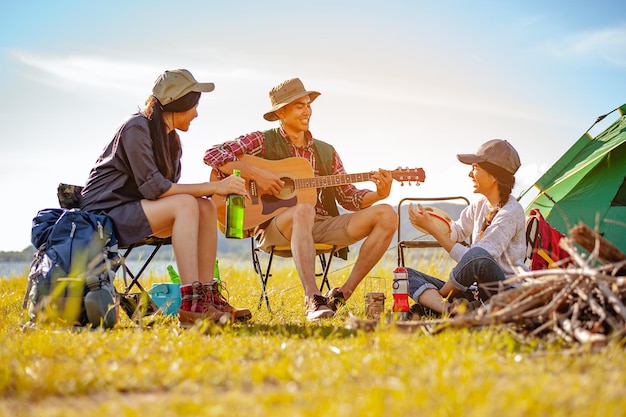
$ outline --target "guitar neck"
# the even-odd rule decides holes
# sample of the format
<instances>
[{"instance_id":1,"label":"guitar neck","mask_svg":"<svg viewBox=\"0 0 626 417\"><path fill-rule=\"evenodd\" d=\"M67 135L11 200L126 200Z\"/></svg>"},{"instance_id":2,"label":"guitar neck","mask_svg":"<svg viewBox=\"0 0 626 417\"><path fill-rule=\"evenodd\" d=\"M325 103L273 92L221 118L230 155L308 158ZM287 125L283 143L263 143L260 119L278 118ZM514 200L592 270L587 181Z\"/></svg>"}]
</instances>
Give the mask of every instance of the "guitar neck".
<instances>
[{"instance_id":1,"label":"guitar neck","mask_svg":"<svg viewBox=\"0 0 626 417\"><path fill-rule=\"evenodd\" d=\"M308 178L300 178L294 180L295 188L297 189L318 188L322 188L332 186L337 186L361 182L370 181L371 179L371 173L359 173L355 174L344 174L320 176Z\"/></svg>"}]
</instances>

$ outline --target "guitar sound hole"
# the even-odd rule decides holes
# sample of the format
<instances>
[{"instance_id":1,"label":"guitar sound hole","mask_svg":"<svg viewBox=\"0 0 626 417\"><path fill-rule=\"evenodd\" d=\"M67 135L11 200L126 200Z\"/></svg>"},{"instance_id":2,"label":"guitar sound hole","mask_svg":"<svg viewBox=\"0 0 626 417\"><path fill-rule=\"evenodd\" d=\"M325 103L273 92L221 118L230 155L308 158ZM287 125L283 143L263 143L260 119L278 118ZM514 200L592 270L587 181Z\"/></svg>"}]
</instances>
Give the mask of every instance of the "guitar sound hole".
<instances>
[{"instance_id":1,"label":"guitar sound hole","mask_svg":"<svg viewBox=\"0 0 626 417\"><path fill-rule=\"evenodd\" d=\"M296 187L293 179L288 177L281 177L281 179L284 183L284 185L282 189L279 194L282 197L288 197L292 195L295 191Z\"/></svg>"}]
</instances>

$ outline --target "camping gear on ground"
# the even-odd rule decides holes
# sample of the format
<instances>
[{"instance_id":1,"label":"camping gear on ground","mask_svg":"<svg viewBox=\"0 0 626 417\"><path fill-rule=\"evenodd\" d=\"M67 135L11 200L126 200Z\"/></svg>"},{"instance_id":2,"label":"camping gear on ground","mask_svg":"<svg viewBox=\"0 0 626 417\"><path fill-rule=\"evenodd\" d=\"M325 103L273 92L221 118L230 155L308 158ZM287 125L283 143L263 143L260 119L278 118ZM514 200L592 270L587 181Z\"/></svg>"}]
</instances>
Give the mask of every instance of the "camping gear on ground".
<instances>
[{"instance_id":1,"label":"camping gear on ground","mask_svg":"<svg viewBox=\"0 0 626 417\"><path fill-rule=\"evenodd\" d=\"M393 295L393 305L392 310L397 320L408 320L410 311L409 304L409 296L408 294L409 290L408 273L405 267L396 267L393 273L392 293Z\"/></svg>"},{"instance_id":2,"label":"camping gear on ground","mask_svg":"<svg viewBox=\"0 0 626 417\"><path fill-rule=\"evenodd\" d=\"M364 308L366 319L378 320L384 315L384 302L386 297L384 292L386 288L386 282L385 278L371 276L366 278L365 285L365 292L366 290Z\"/></svg>"},{"instance_id":3,"label":"camping gear on ground","mask_svg":"<svg viewBox=\"0 0 626 417\"><path fill-rule=\"evenodd\" d=\"M601 235L623 252L626 252L626 103L620 107L600 117L570 149L564 153L558 161L528 189L520 195L519 200L534 187L540 192L528 205L526 209L527 215L533 207L539 209L547 221L555 228L565 234L580 221L592 229L597 228ZM615 111L619 112L621 117L594 138L589 134L589 130L607 116Z\"/></svg>"},{"instance_id":4,"label":"camping gear on ground","mask_svg":"<svg viewBox=\"0 0 626 417\"><path fill-rule=\"evenodd\" d=\"M181 301L180 284L172 283L154 283L148 292L152 300L163 314L176 316L181 305Z\"/></svg>"},{"instance_id":5,"label":"camping gear on ground","mask_svg":"<svg viewBox=\"0 0 626 417\"><path fill-rule=\"evenodd\" d=\"M532 208L526 219L526 237L527 245L525 262L529 269L536 270L559 267L566 267L569 263L570 254L560 246L560 241L565 235L554 228L547 222L538 209Z\"/></svg>"},{"instance_id":6,"label":"camping gear on ground","mask_svg":"<svg viewBox=\"0 0 626 417\"><path fill-rule=\"evenodd\" d=\"M31 235L31 242L37 249L30 269L23 307L28 310L29 319L33 322L40 318L55 321L67 325L85 325L89 323L94 327L102 326L106 328L113 327L117 320L117 297L113 282L120 260L112 221L108 217L74 209L61 209L53 208L39 211L33 221Z\"/></svg>"}]
</instances>

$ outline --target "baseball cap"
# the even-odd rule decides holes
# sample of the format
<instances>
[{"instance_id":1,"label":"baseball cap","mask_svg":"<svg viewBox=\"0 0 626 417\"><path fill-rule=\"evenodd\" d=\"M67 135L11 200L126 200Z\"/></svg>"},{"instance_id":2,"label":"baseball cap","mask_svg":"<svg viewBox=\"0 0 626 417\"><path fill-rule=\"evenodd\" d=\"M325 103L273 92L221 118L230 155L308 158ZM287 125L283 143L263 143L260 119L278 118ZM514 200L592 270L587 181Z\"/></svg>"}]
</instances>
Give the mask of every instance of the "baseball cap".
<instances>
[{"instance_id":1,"label":"baseball cap","mask_svg":"<svg viewBox=\"0 0 626 417\"><path fill-rule=\"evenodd\" d=\"M515 174L521 164L518 153L508 141L500 139L494 139L486 142L480 146L475 154L458 154L457 157L459 161L465 164L470 164L484 162L488 162L497 166L505 170L511 174Z\"/></svg>"},{"instance_id":2,"label":"baseball cap","mask_svg":"<svg viewBox=\"0 0 626 417\"><path fill-rule=\"evenodd\" d=\"M174 70L167 70L156 79L152 91L153 95L158 99L160 103L164 106L178 99L191 92L209 92L213 91L215 87L214 83L199 83L187 69L176 69Z\"/></svg>"}]
</instances>

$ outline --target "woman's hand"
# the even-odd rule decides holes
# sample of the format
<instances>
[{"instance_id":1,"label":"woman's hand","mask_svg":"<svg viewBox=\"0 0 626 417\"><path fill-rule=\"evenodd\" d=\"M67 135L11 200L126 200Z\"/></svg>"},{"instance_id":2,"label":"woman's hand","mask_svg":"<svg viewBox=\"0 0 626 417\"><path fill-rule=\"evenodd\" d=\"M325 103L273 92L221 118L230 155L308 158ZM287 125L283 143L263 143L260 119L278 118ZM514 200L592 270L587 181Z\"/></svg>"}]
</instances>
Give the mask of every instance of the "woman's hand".
<instances>
[{"instance_id":1,"label":"woman's hand","mask_svg":"<svg viewBox=\"0 0 626 417\"><path fill-rule=\"evenodd\" d=\"M418 204L416 209L411 203L408 210L409 218L412 225L417 228L425 230L428 233L432 235L432 231L434 230L434 226L432 217L426 213L421 204Z\"/></svg>"},{"instance_id":2,"label":"woman's hand","mask_svg":"<svg viewBox=\"0 0 626 417\"><path fill-rule=\"evenodd\" d=\"M213 183L216 187L215 193L219 195L225 196L229 194L237 194L245 196L246 198L250 198L249 197L246 186L246 180L243 178L234 175L230 175L224 179Z\"/></svg>"}]
</instances>

